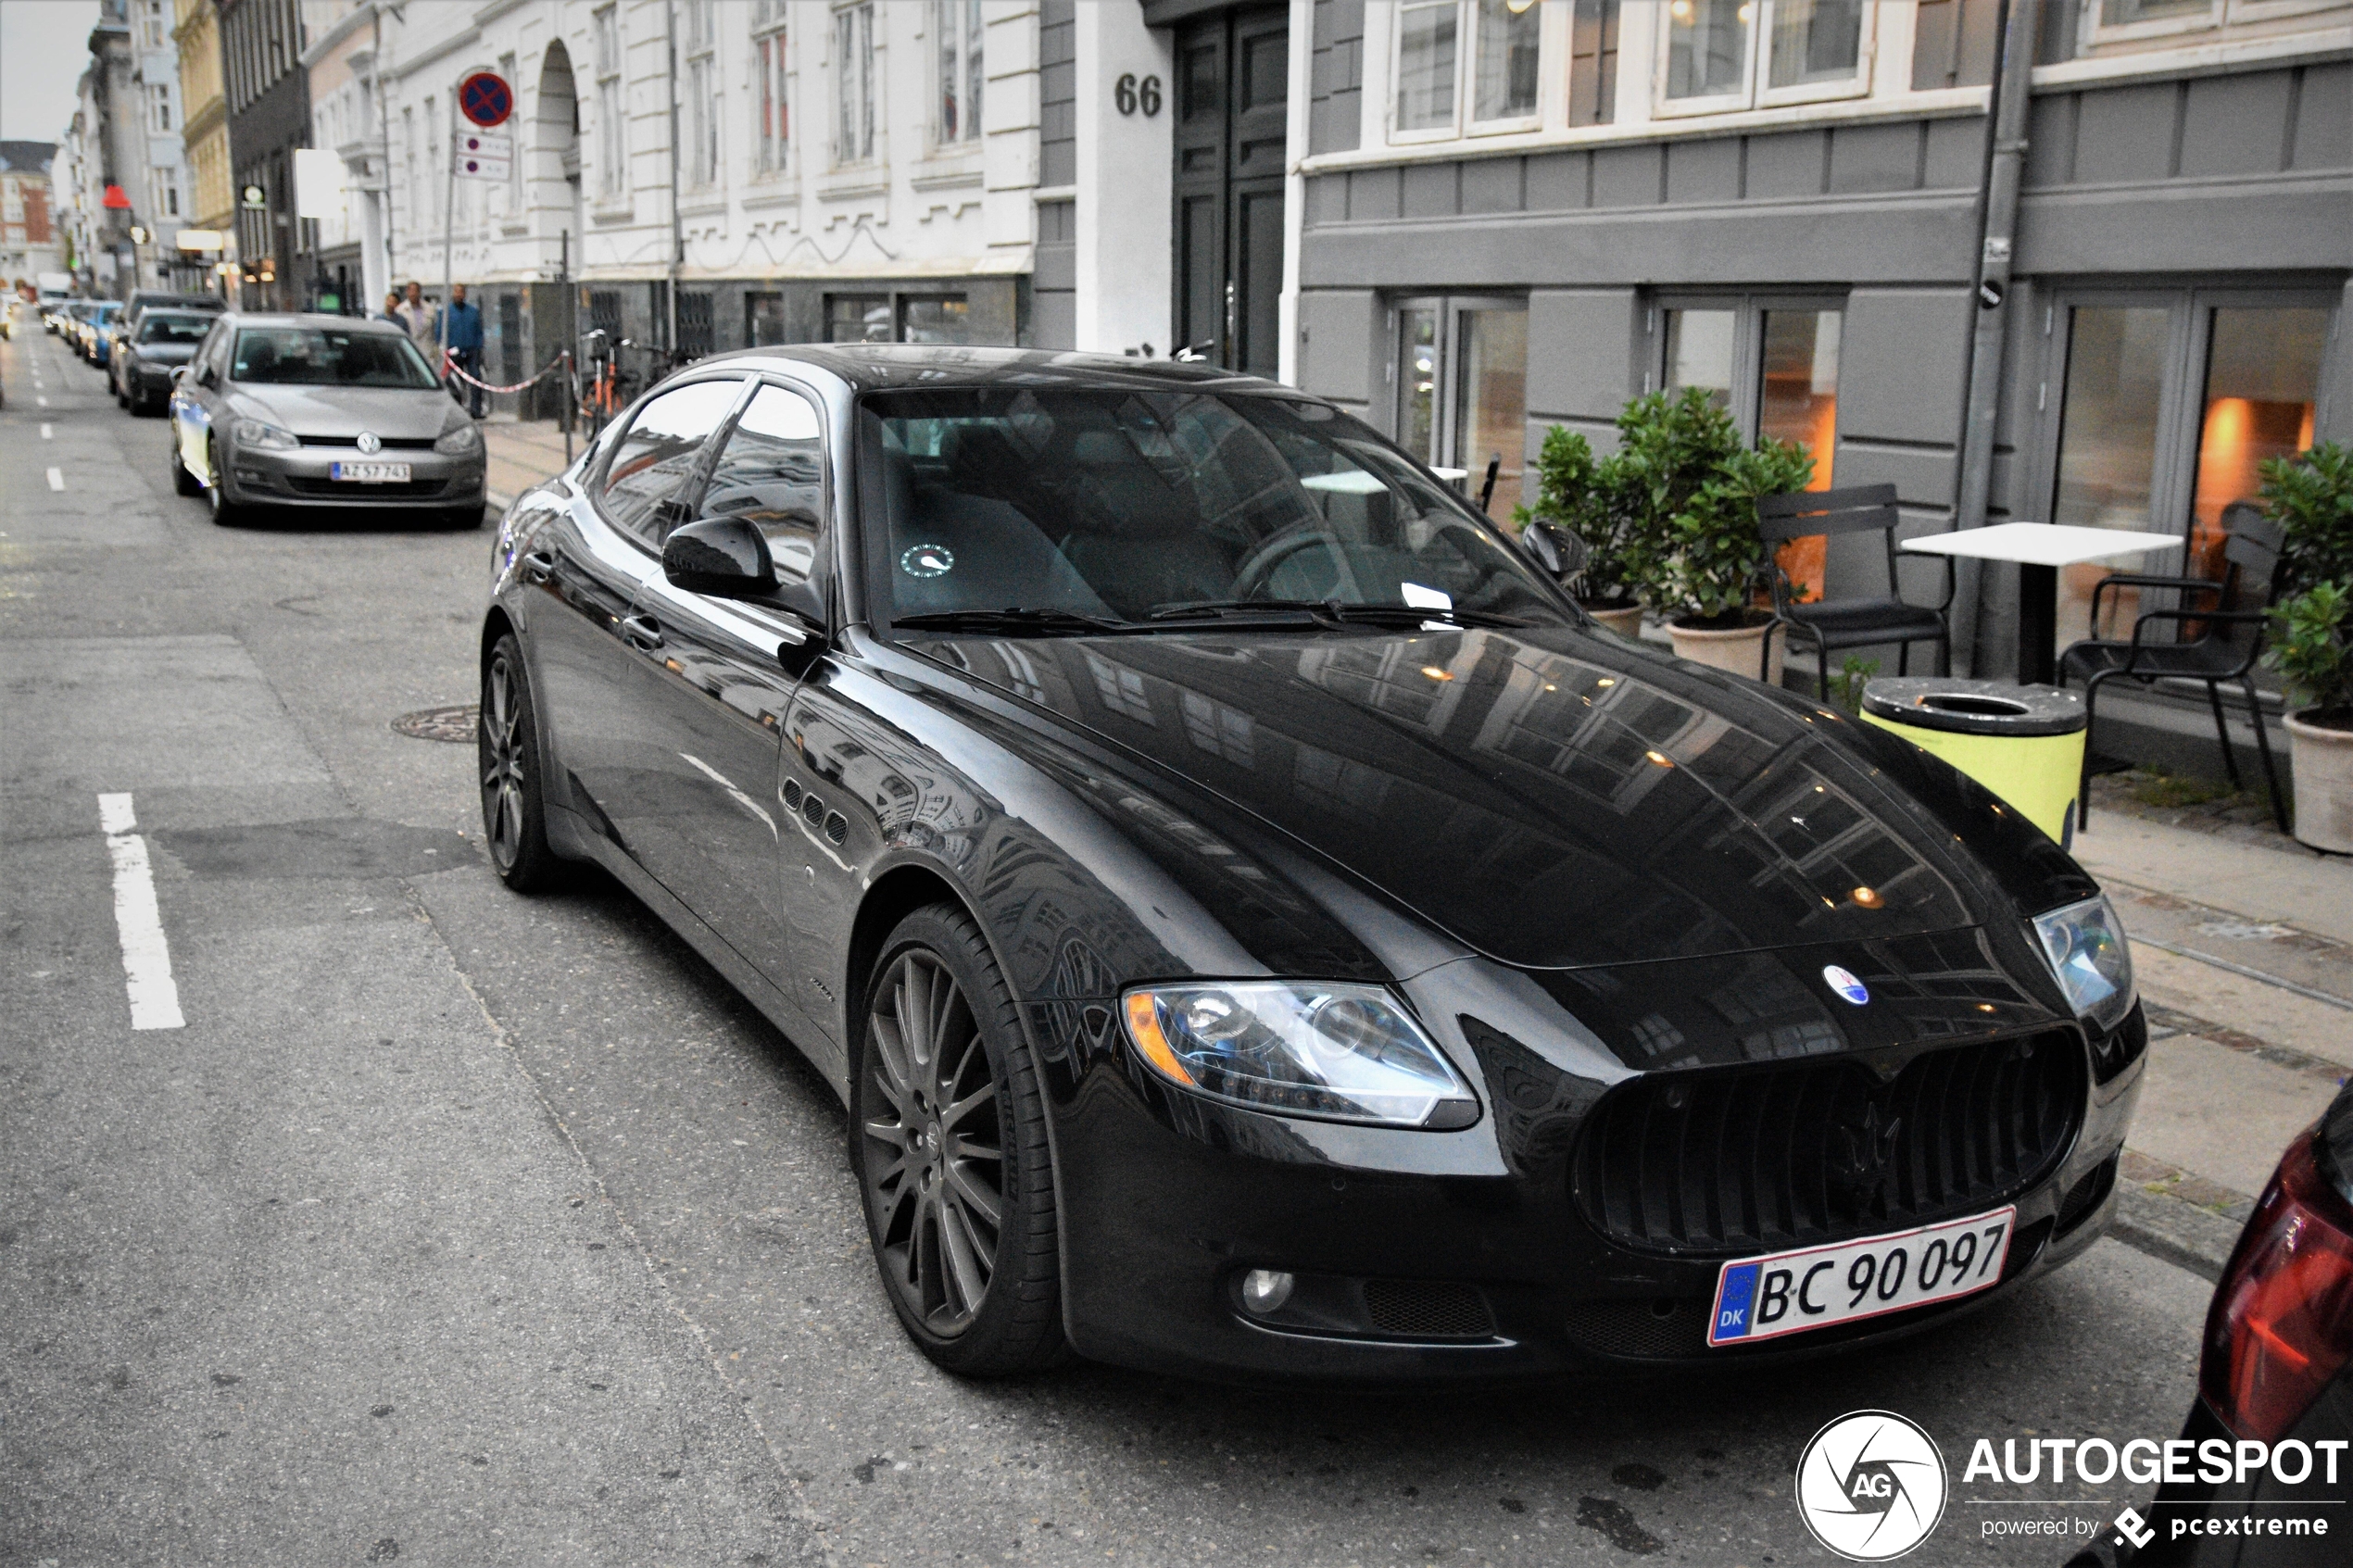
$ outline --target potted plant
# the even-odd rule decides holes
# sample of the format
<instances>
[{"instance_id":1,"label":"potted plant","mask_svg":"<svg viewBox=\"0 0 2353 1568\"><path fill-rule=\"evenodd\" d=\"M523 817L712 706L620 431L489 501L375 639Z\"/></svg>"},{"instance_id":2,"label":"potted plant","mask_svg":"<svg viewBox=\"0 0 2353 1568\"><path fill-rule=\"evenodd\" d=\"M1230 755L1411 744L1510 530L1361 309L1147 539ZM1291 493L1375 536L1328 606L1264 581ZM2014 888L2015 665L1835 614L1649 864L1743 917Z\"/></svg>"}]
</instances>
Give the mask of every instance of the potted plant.
<instances>
[{"instance_id":1,"label":"potted plant","mask_svg":"<svg viewBox=\"0 0 2353 1568\"><path fill-rule=\"evenodd\" d=\"M2304 705L2287 713L2296 837L2310 847L2336 853L2353 853L2353 589L2324 581L2282 601L2271 612L2274 637L2264 661L2282 675L2292 702Z\"/></svg>"},{"instance_id":2,"label":"potted plant","mask_svg":"<svg viewBox=\"0 0 2353 1568\"><path fill-rule=\"evenodd\" d=\"M1638 520L1628 506L1616 458L1596 459L1585 435L1554 425L1543 440L1536 464L1538 480L1533 506L1516 507L1512 521L1523 532L1532 524L1548 524L1578 537L1585 546L1585 559L1577 579L1579 604L1608 629L1629 639L1638 633L1643 607L1639 596L1643 563L1642 541L1637 534Z\"/></svg>"},{"instance_id":3,"label":"potted plant","mask_svg":"<svg viewBox=\"0 0 2353 1568\"><path fill-rule=\"evenodd\" d=\"M2267 460L2259 466L2262 482L2259 495L2267 514L2281 524L2287 589L2300 590L2323 582L2353 587L2353 450L2341 444L2324 442L2292 458Z\"/></svg>"},{"instance_id":4,"label":"potted plant","mask_svg":"<svg viewBox=\"0 0 2353 1568\"><path fill-rule=\"evenodd\" d=\"M1718 470L1667 522L1656 584L1662 608L1668 609L1667 628L1678 656L1777 685L1780 681L1782 651L1769 611L1756 605L1757 589L1774 565L1757 527L1755 504L1758 496L1803 490L1812 476L1813 460L1798 444L1765 439L1752 451L1735 450L1719 464Z\"/></svg>"}]
</instances>

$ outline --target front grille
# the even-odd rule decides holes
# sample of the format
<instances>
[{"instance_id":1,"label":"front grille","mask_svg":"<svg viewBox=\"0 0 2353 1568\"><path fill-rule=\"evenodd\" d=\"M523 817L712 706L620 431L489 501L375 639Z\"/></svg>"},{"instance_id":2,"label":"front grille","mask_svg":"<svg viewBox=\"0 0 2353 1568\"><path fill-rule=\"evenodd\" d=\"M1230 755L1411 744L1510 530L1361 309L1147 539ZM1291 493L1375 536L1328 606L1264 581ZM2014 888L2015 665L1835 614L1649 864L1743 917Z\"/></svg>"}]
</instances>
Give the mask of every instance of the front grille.
<instances>
[{"instance_id":1,"label":"front grille","mask_svg":"<svg viewBox=\"0 0 2353 1568\"><path fill-rule=\"evenodd\" d=\"M2070 1032L2056 1031L2038 1036L1933 1051L1914 1059L1888 1084L1854 1059L1657 1075L1631 1081L1603 1098L1587 1123L1572 1171L1576 1200L1588 1221L1612 1241L1641 1250L1715 1256L1772 1250L1927 1223L1998 1204L2032 1186L2065 1154L2082 1112L2084 1089L2081 1046Z\"/></svg>"},{"instance_id":2,"label":"front grille","mask_svg":"<svg viewBox=\"0 0 2353 1568\"><path fill-rule=\"evenodd\" d=\"M1493 1332L1492 1318L1482 1293L1475 1286L1457 1283L1367 1280L1363 1286L1366 1315L1371 1326L1382 1334L1403 1336L1439 1338L1485 1337Z\"/></svg>"},{"instance_id":3,"label":"front grille","mask_svg":"<svg viewBox=\"0 0 2353 1568\"><path fill-rule=\"evenodd\" d=\"M434 448L436 438L425 437L412 438L381 437L380 442L382 450L422 450ZM305 435L296 438L301 445L308 447L333 447L357 451L356 438Z\"/></svg>"},{"instance_id":4,"label":"front grille","mask_svg":"<svg viewBox=\"0 0 2353 1568\"><path fill-rule=\"evenodd\" d=\"M285 483L296 494L350 499L376 500L428 497L442 495L448 485L445 479L417 480L409 482L358 483L306 476L290 476L285 477Z\"/></svg>"}]
</instances>

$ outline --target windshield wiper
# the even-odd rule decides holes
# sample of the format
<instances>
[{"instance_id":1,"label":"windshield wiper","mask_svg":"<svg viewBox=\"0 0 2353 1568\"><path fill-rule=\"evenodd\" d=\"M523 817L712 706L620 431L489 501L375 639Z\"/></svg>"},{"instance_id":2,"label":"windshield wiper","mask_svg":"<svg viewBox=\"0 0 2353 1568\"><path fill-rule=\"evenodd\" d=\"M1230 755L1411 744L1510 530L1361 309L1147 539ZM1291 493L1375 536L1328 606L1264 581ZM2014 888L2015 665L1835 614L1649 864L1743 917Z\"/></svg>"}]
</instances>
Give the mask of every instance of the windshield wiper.
<instances>
[{"instance_id":1,"label":"windshield wiper","mask_svg":"<svg viewBox=\"0 0 2353 1568\"><path fill-rule=\"evenodd\" d=\"M1413 629L1431 621L1479 627L1517 628L1532 624L1529 621L1491 612L1468 609L1282 599L1214 601L1171 606L1152 611L1149 619L1154 621L1202 618L1221 619L1256 613L1310 617L1322 624L1356 624Z\"/></svg>"},{"instance_id":2,"label":"windshield wiper","mask_svg":"<svg viewBox=\"0 0 2353 1568\"><path fill-rule=\"evenodd\" d=\"M1087 633L1127 630L1130 622L1066 610L1048 608L1009 608L996 610L972 609L924 613L896 617L892 623L895 629L1027 633Z\"/></svg>"}]
</instances>

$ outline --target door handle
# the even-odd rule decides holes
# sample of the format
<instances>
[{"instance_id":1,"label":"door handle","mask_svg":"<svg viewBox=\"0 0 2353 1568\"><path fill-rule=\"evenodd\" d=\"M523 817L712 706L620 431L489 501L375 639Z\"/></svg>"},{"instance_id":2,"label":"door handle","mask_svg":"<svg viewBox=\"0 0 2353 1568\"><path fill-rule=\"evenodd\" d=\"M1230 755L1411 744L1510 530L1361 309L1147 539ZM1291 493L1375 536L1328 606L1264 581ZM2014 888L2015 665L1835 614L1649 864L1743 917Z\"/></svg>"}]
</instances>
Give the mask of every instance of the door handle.
<instances>
[{"instance_id":1,"label":"door handle","mask_svg":"<svg viewBox=\"0 0 2353 1568\"><path fill-rule=\"evenodd\" d=\"M648 615L633 615L623 619L620 623L623 636L632 644L642 648L650 649L661 647L663 641L662 634L658 623Z\"/></svg>"},{"instance_id":2,"label":"door handle","mask_svg":"<svg viewBox=\"0 0 2353 1568\"><path fill-rule=\"evenodd\" d=\"M535 584L544 584L551 580L557 565L554 556L547 552L536 551L526 554L522 559L527 580Z\"/></svg>"}]
</instances>

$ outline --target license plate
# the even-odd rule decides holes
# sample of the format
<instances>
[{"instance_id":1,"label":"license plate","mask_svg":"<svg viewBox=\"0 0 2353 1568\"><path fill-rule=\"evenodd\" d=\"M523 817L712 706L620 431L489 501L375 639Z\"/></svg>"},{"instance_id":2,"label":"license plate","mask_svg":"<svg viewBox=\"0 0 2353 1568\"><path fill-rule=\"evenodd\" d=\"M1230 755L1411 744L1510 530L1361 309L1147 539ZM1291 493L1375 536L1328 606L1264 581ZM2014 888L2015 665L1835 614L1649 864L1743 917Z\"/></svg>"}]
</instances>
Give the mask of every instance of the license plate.
<instances>
[{"instance_id":1,"label":"license plate","mask_svg":"<svg viewBox=\"0 0 2353 1568\"><path fill-rule=\"evenodd\" d=\"M2015 1207L1905 1232L1728 1262L1721 1270L1707 1343L1712 1347L1749 1343L1853 1322L1968 1295L1998 1283L2015 1222Z\"/></svg>"},{"instance_id":2,"label":"license plate","mask_svg":"<svg viewBox=\"0 0 2353 1568\"><path fill-rule=\"evenodd\" d=\"M408 483L410 478L410 464L399 462L339 462L331 464L331 478L335 481L367 483Z\"/></svg>"}]
</instances>

